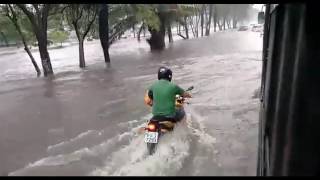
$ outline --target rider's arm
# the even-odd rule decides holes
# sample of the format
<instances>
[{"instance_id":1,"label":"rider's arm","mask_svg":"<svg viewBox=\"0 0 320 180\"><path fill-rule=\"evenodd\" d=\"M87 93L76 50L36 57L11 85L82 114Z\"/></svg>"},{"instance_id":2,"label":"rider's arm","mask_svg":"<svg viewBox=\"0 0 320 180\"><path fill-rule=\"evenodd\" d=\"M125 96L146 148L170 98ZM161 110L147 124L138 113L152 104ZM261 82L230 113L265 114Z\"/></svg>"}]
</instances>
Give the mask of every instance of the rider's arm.
<instances>
[{"instance_id":1,"label":"rider's arm","mask_svg":"<svg viewBox=\"0 0 320 180\"><path fill-rule=\"evenodd\" d=\"M175 86L177 87L177 94L181 95L182 97L191 98L192 97L191 94L186 91L180 87L179 86Z\"/></svg>"},{"instance_id":2,"label":"rider's arm","mask_svg":"<svg viewBox=\"0 0 320 180\"><path fill-rule=\"evenodd\" d=\"M148 90L148 95L151 100L153 100L153 93L151 89Z\"/></svg>"},{"instance_id":3,"label":"rider's arm","mask_svg":"<svg viewBox=\"0 0 320 180\"><path fill-rule=\"evenodd\" d=\"M152 106L153 102L152 104L153 98L153 94L151 88L149 88L146 93L144 97L144 100L145 104L150 105L148 106Z\"/></svg>"}]
</instances>

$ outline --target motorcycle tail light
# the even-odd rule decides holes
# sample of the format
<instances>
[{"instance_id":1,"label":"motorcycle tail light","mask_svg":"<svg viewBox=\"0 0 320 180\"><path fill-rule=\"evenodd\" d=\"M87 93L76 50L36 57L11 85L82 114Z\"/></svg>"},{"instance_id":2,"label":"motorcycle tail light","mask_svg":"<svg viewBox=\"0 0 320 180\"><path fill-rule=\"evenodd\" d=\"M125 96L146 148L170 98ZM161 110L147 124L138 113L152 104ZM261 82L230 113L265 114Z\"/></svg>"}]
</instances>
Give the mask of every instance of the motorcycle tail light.
<instances>
[{"instance_id":1,"label":"motorcycle tail light","mask_svg":"<svg viewBox=\"0 0 320 180\"><path fill-rule=\"evenodd\" d=\"M157 130L156 129L156 128L155 124L148 124L148 130L153 131Z\"/></svg>"}]
</instances>

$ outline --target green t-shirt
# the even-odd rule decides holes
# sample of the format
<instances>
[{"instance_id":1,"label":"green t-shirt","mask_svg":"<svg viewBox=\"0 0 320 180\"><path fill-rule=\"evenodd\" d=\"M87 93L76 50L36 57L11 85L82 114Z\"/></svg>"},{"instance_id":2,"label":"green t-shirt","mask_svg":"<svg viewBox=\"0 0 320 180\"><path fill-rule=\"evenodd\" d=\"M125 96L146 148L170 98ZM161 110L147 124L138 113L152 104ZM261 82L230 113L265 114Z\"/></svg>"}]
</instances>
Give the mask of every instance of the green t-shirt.
<instances>
[{"instance_id":1,"label":"green t-shirt","mask_svg":"<svg viewBox=\"0 0 320 180\"><path fill-rule=\"evenodd\" d=\"M184 90L170 81L164 80L161 79L153 84L149 89L149 91L152 91L153 97L153 99L152 112L154 116L160 115L161 116L173 116L175 113L175 97L177 94L182 95L184 92Z\"/></svg>"}]
</instances>

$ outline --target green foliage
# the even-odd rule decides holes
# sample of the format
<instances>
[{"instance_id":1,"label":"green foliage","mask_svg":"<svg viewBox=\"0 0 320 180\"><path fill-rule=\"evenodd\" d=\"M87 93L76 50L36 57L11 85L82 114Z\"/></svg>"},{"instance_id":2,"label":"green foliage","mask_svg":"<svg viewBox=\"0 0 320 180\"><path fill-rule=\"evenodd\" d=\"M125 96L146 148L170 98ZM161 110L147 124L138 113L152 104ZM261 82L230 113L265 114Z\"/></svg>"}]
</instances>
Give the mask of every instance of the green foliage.
<instances>
[{"instance_id":1,"label":"green foliage","mask_svg":"<svg viewBox=\"0 0 320 180\"><path fill-rule=\"evenodd\" d=\"M98 5L96 4L70 4L66 9L64 14L66 19L69 26L74 28L78 37L78 39L84 39L84 38L90 30L93 23L96 19L98 11Z\"/></svg>"},{"instance_id":2,"label":"green foliage","mask_svg":"<svg viewBox=\"0 0 320 180\"><path fill-rule=\"evenodd\" d=\"M61 43L62 46L62 43L68 39L69 33L67 31L63 31L57 30L58 31L53 31L48 34L49 39L50 39L55 43Z\"/></svg>"},{"instance_id":3,"label":"green foliage","mask_svg":"<svg viewBox=\"0 0 320 180\"><path fill-rule=\"evenodd\" d=\"M11 22L6 16L2 15L0 15L0 33L1 31L9 43L11 42L15 42L20 40L19 34L17 32L14 26ZM0 40L3 41L4 41L4 37L0 36Z\"/></svg>"},{"instance_id":4,"label":"green foliage","mask_svg":"<svg viewBox=\"0 0 320 180\"><path fill-rule=\"evenodd\" d=\"M159 30L160 26L160 21L155 11L155 8L149 5L137 5L137 9L135 13L136 20L139 22L143 22L149 26L154 29Z\"/></svg>"},{"instance_id":5,"label":"green foliage","mask_svg":"<svg viewBox=\"0 0 320 180\"><path fill-rule=\"evenodd\" d=\"M187 16L187 17L192 15L194 13L195 9L195 7L193 6L181 4L179 4L178 7L178 12L179 16L183 16L181 17Z\"/></svg>"},{"instance_id":6,"label":"green foliage","mask_svg":"<svg viewBox=\"0 0 320 180\"><path fill-rule=\"evenodd\" d=\"M36 37L31 24L27 17L22 13L19 14L18 22L20 25L22 32L25 36L27 42L31 44L32 44L37 41Z\"/></svg>"},{"instance_id":7,"label":"green foliage","mask_svg":"<svg viewBox=\"0 0 320 180\"><path fill-rule=\"evenodd\" d=\"M8 5L4 6L1 6L2 9L1 9L3 13L0 16L0 29L3 29L4 34L5 34L9 41L18 41L22 40L16 28L13 23L8 16L8 15L12 17L13 15L9 9ZM16 17L17 22L24 36L27 43L32 43L36 41L35 35L34 33L30 22L26 16L17 6L13 5L11 5L12 8L17 16Z\"/></svg>"},{"instance_id":8,"label":"green foliage","mask_svg":"<svg viewBox=\"0 0 320 180\"><path fill-rule=\"evenodd\" d=\"M48 18L48 29L53 29L62 31L64 30L64 26L63 21L64 23L64 18L62 13L58 13L56 14L55 14L49 17L51 18Z\"/></svg>"},{"instance_id":9,"label":"green foliage","mask_svg":"<svg viewBox=\"0 0 320 180\"><path fill-rule=\"evenodd\" d=\"M93 23L90 30L88 34L88 36L92 37L94 39L99 39L99 30L98 17Z\"/></svg>"}]
</instances>

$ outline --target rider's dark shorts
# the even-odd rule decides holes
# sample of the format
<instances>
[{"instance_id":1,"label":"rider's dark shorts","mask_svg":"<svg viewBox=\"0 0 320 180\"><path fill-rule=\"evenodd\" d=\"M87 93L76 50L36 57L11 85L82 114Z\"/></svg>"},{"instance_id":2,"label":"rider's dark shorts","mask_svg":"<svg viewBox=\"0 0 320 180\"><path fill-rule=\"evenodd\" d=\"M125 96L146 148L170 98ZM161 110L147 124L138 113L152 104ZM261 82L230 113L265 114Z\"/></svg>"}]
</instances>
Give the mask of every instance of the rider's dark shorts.
<instances>
[{"instance_id":1,"label":"rider's dark shorts","mask_svg":"<svg viewBox=\"0 0 320 180\"><path fill-rule=\"evenodd\" d=\"M184 109L180 109L176 110L176 112L174 116L153 116L153 118L152 119L160 121L169 121L167 120L171 121L178 122L182 120L185 115L185 113Z\"/></svg>"}]
</instances>

